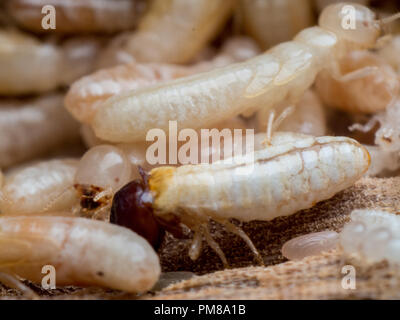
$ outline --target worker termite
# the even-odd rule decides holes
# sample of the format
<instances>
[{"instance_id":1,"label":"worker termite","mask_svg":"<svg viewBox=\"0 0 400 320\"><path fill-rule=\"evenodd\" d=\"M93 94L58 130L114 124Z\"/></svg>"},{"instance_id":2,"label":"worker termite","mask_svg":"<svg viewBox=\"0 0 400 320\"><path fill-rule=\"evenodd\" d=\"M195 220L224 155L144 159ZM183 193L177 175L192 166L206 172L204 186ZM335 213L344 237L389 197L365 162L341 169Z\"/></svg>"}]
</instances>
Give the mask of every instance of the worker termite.
<instances>
[{"instance_id":1,"label":"worker termite","mask_svg":"<svg viewBox=\"0 0 400 320\"><path fill-rule=\"evenodd\" d=\"M130 228L147 239L154 245L158 244L160 231L164 228L176 236L182 236L181 226L185 225L195 232L189 252L190 258L195 259L199 256L204 235L207 242L217 253L226 266L227 261L219 246L210 235L207 225L210 219L223 224L227 229L243 238L261 262L261 257L248 236L229 219L236 219L241 221L262 220L271 220L275 217L289 215L303 209L309 208L318 202L329 198L338 192L350 186L362 176L368 168L370 160L368 151L352 139L339 137L315 137L300 135L292 140L281 140L277 143L271 142L271 146L245 155L208 164L186 165L179 167L161 167L151 170L148 175L143 174L143 181L135 180L127 185L114 195L110 221Z\"/></svg>"},{"instance_id":2,"label":"worker termite","mask_svg":"<svg viewBox=\"0 0 400 320\"><path fill-rule=\"evenodd\" d=\"M86 74L94 70L94 61L99 49L100 45L98 41L88 38L79 38L67 40L62 45L56 45L50 42L42 42L27 34L18 31L6 30L0 30L0 95L22 95L46 92L55 89L60 86L66 85Z\"/></svg>"},{"instance_id":3,"label":"worker termite","mask_svg":"<svg viewBox=\"0 0 400 320\"><path fill-rule=\"evenodd\" d=\"M78 160L70 159L56 160L44 161L31 165L26 166L20 169L16 169L6 175L4 181L0 194L0 209L1 215L29 215L33 213L44 213L49 210L56 211L70 211L73 207L78 199L76 193L71 189L78 165Z\"/></svg>"},{"instance_id":4,"label":"worker termite","mask_svg":"<svg viewBox=\"0 0 400 320\"><path fill-rule=\"evenodd\" d=\"M205 0L201 1L193 0L154 0L150 6L148 11L143 17L139 23L137 30L116 39L104 53L109 61L109 65L116 65L119 61L118 55L127 55L132 57L134 61L143 62L182 63L187 63L213 38L232 12L235 1L231 0Z\"/></svg>"},{"instance_id":5,"label":"worker termite","mask_svg":"<svg viewBox=\"0 0 400 320\"><path fill-rule=\"evenodd\" d=\"M326 71L321 72L316 79L316 91L324 103L328 105L348 112L375 113L384 110L397 96L400 90L400 84L398 76L391 66L384 61L376 54L366 51L353 51L339 60L339 66L341 74L343 75L342 79L336 79L333 75Z\"/></svg>"},{"instance_id":6,"label":"worker termite","mask_svg":"<svg viewBox=\"0 0 400 320\"><path fill-rule=\"evenodd\" d=\"M43 28L41 23L44 16L41 9L47 5L55 6L56 14L56 28L50 30L51 32L64 33L103 32L110 32L121 31L135 27L140 16L146 6L144 1L136 0L123 0L103 1L81 0L80 1L70 0L59 1L55 0L6 0L6 11L19 25L31 31L42 33L50 31Z\"/></svg>"},{"instance_id":7,"label":"worker termite","mask_svg":"<svg viewBox=\"0 0 400 320\"><path fill-rule=\"evenodd\" d=\"M389 212L377 209L371 210L354 210L351 214L351 222L345 226L340 234L340 243L343 250L346 255L359 259L364 263L373 263L386 260L390 263L398 265L400 262L400 239L399 235L400 225L400 217L394 213Z\"/></svg>"},{"instance_id":8,"label":"worker termite","mask_svg":"<svg viewBox=\"0 0 400 320\"><path fill-rule=\"evenodd\" d=\"M122 150L116 147L109 145L99 145L87 151L80 161L74 179L74 187L78 194L80 201L80 205L78 209L83 216L104 220L108 220L108 213L114 193L131 179L132 175L132 165Z\"/></svg>"},{"instance_id":9,"label":"worker termite","mask_svg":"<svg viewBox=\"0 0 400 320\"><path fill-rule=\"evenodd\" d=\"M261 0L240 0L239 5L244 27L247 32L256 39L263 49L265 49L282 42L292 39L294 35L303 29L313 25L312 4L312 0L300 0L296 1L288 0L269 0L265 1Z\"/></svg>"},{"instance_id":10,"label":"worker termite","mask_svg":"<svg viewBox=\"0 0 400 320\"><path fill-rule=\"evenodd\" d=\"M200 128L223 120L244 112L255 111L261 108L271 108L283 102L294 105L312 84L317 74L326 67L335 70L338 59L351 49L363 49L373 47L381 35L382 25L398 17L397 16L381 21L377 21L373 12L367 8L359 5L353 5L356 11L356 29L346 30L342 28L343 4L328 6L320 16L319 27L308 28L299 33L293 41L280 44L265 53L250 60L196 75L182 78L151 87L114 96L103 103L95 115L92 125L97 137L114 142L131 142L144 140L149 129L160 128L166 132L168 128L168 121L172 119L178 121L180 126L190 128Z\"/></svg>"},{"instance_id":11,"label":"worker termite","mask_svg":"<svg viewBox=\"0 0 400 320\"><path fill-rule=\"evenodd\" d=\"M226 41L217 55L208 61L204 61L187 66L162 63L142 63L134 62L100 70L73 83L65 98L65 106L78 121L90 124L99 106L111 96L144 88L170 80L210 70L214 68L225 66L235 62L242 61L253 57L259 53L259 49L253 40L243 37L236 37Z\"/></svg>"},{"instance_id":12,"label":"worker termite","mask_svg":"<svg viewBox=\"0 0 400 320\"><path fill-rule=\"evenodd\" d=\"M11 100L5 99L0 101L0 168L6 168L42 155L65 143L78 141L79 137L78 130L78 123L67 113L63 107L63 96L60 94L49 94L40 97L31 99Z\"/></svg>"},{"instance_id":13,"label":"worker termite","mask_svg":"<svg viewBox=\"0 0 400 320\"><path fill-rule=\"evenodd\" d=\"M144 292L152 288L159 278L160 272L160 265L158 257L147 241L130 230L104 222L80 218L45 216L47 217L0 217L0 272L21 277L40 284L43 278L42 269L43 265L53 265L56 270L56 286L70 285L91 286L99 286L136 293Z\"/></svg>"}]
</instances>

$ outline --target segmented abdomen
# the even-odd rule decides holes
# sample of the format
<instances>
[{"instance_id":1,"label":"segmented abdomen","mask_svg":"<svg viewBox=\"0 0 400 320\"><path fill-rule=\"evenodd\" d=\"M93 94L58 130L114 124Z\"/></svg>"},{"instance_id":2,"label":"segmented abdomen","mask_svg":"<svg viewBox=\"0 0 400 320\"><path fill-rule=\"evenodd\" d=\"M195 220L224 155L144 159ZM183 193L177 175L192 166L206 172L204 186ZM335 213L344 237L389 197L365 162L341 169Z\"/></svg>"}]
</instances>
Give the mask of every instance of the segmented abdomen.
<instances>
[{"instance_id":1,"label":"segmented abdomen","mask_svg":"<svg viewBox=\"0 0 400 320\"><path fill-rule=\"evenodd\" d=\"M350 186L362 176L369 167L369 154L362 146L352 139L337 137L326 137L316 138L310 137L300 139L294 142L270 147L254 153L254 163L249 155L243 164L238 163L239 158L235 158L234 164L227 164L222 162L195 166L183 166L172 170L162 179L162 168L152 170L150 180L154 177L158 184L150 181L152 191L156 193L154 205L156 210L160 215L164 213L204 215L208 215L214 218L236 218L242 221L259 220L269 220L279 216L289 215L312 206L317 202L330 198L338 192Z\"/></svg>"}]
</instances>

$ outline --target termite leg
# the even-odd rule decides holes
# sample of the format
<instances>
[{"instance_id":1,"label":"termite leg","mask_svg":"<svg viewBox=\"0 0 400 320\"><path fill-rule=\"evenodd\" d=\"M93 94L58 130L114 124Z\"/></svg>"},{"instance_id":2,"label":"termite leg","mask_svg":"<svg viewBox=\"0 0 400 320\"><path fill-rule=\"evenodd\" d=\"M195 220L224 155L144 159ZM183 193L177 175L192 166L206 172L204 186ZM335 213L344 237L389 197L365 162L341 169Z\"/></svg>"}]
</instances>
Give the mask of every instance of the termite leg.
<instances>
[{"instance_id":1,"label":"termite leg","mask_svg":"<svg viewBox=\"0 0 400 320\"><path fill-rule=\"evenodd\" d=\"M14 276L1 272L0 273L0 282L2 283L9 288L18 290L22 292L24 297L28 299L35 300L39 300L39 297L34 291L24 284Z\"/></svg>"},{"instance_id":2,"label":"termite leg","mask_svg":"<svg viewBox=\"0 0 400 320\"><path fill-rule=\"evenodd\" d=\"M217 254L223 263L223 264L225 268L229 268L229 265L225 256L225 255L219 245L212 237L210 233L208 225L201 225L200 227L207 243Z\"/></svg>"},{"instance_id":3,"label":"termite leg","mask_svg":"<svg viewBox=\"0 0 400 320\"><path fill-rule=\"evenodd\" d=\"M110 187L98 193L93 199L94 202L98 202L100 199L108 197L112 197L113 193L112 189Z\"/></svg>"},{"instance_id":4,"label":"termite leg","mask_svg":"<svg viewBox=\"0 0 400 320\"><path fill-rule=\"evenodd\" d=\"M294 112L295 108L294 106L287 106L282 112L279 116L279 117L275 119L275 112L276 111L272 110L269 116L267 127L266 136L265 140L263 141L263 145L267 146L271 146L272 137L274 133L283 121Z\"/></svg>"},{"instance_id":5,"label":"termite leg","mask_svg":"<svg viewBox=\"0 0 400 320\"><path fill-rule=\"evenodd\" d=\"M203 235L201 231L199 230L195 230L194 236L189 251L189 255L192 260L196 260L199 256L202 248Z\"/></svg>"},{"instance_id":6,"label":"termite leg","mask_svg":"<svg viewBox=\"0 0 400 320\"><path fill-rule=\"evenodd\" d=\"M264 265L264 262L261 255L255 246L252 241L244 231L239 227L235 225L228 220L224 220L226 221L217 221L220 223L230 232L237 235L242 238L251 250L255 256L258 262L262 265Z\"/></svg>"}]
</instances>

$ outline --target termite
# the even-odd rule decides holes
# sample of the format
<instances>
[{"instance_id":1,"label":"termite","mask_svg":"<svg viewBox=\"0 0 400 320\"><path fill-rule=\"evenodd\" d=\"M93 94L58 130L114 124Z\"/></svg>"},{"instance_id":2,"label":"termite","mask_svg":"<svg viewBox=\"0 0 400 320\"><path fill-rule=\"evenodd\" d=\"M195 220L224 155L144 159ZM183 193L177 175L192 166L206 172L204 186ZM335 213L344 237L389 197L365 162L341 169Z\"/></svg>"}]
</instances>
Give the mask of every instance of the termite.
<instances>
[{"instance_id":1,"label":"termite","mask_svg":"<svg viewBox=\"0 0 400 320\"><path fill-rule=\"evenodd\" d=\"M398 265L400 262L400 239L399 235L400 225L400 217L394 213L387 212L382 209L371 209L367 210L354 210L351 214L351 222L345 226L340 234L340 243L343 250L346 255L359 259L366 264L386 260L390 263Z\"/></svg>"},{"instance_id":2,"label":"termite","mask_svg":"<svg viewBox=\"0 0 400 320\"><path fill-rule=\"evenodd\" d=\"M37 98L21 99L4 99L0 100L0 168L6 168L42 155L66 143L76 142L79 140L78 123L67 113L63 107L63 96L60 94L47 94Z\"/></svg>"},{"instance_id":3,"label":"termite","mask_svg":"<svg viewBox=\"0 0 400 320\"><path fill-rule=\"evenodd\" d=\"M261 262L262 258L248 236L229 219L236 219L240 221L263 220L271 220L276 217L290 215L300 210L312 207L318 202L329 198L338 192L350 186L367 171L370 161L369 153L357 142L349 138L339 137L314 137L301 135L296 139L280 142L254 152L210 164L186 165L179 167L161 167L151 170L148 175L143 174L143 180L134 180L115 194L111 211L111 222L128 227L149 240L150 243L157 244L159 232L164 228L176 236L182 236L181 226L184 225L194 231L194 239L189 251L190 258L196 259L200 254L203 235L207 242L217 253L226 266L227 261L219 246L213 239L208 229L208 223L211 219L224 225L227 230L241 236Z\"/></svg>"},{"instance_id":4,"label":"termite","mask_svg":"<svg viewBox=\"0 0 400 320\"><path fill-rule=\"evenodd\" d=\"M221 50L217 55L208 61L204 61L187 66L163 63L142 63L134 62L100 70L81 79L73 83L65 98L65 106L78 121L85 123L90 124L99 105L100 105L111 96L144 88L170 80L210 70L214 68L225 66L235 62L242 61L253 57L259 53L258 46L251 39L243 37L236 37L226 41Z\"/></svg>"},{"instance_id":5,"label":"termite","mask_svg":"<svg viewBox=\"0 0 400 320\"><path fill-rule=\"evenodd\" d=\"M62 1L54 0L7 0L6 9L8 14L16 21L18 25L33 32L42 33L50 32L63 33L111 32L121 31L131 29L136 26L139 19L146 6L144 1L136 0L122 0L102 1L82 0L78 1L74 0L66 0ZM49 6L54 7L56 15L54 28L44 29L42 23L44 16L43 11L49 14L52 11L44 11Z\"/></svg>"},{"instance_id":6,"label":"termite","mask_svg":"<svg viewBox=\"0 0 400 320\"><path fill-rule=\"evenodd\" d=\"M29 215L33 213L39 213L44 214L46 210L59 211L70 211L78 199L76 194L70 187L72 186L78 165L78 160L70 159L63 160L54 160L44 161L13 170L5 176L0 195L0 209L1 215Z\"/></svg>"},{"instance_id":7,"label":"termite","mask_svg":"<svg viewBox=\"0 0 400 320\"><path fill-rule=\"evenodd\" d=\"M159 128L168 132L168 121L172 119L177 120L182 127L197 128L212 124L245 112L262 108L271 108L285 101L291 105L295 104L309 87L313 84L317 74L322 70L330 67L334 70L338 59L351 49L363 49L373 47L382 33L382 26L396 18L396 15L387 20L377 21L373 12L364 6L352 5L356 11L356 30L346 30L342 28L343 10L344 3L327 7L320 16L319 27L308 28L299 33L293 41L280 44L261 55L247 61L211 71L171 81L148 88L114 96L103 103L95 115L92 125L97 137L114 142L131 142L144 140L149 129Z\"/></svg>"},{"instance_id":8,"label":"termite","mask_svg":"<svg viewBox=\"0 0 400 320\"><path fill-rule=\"evenodd\" d=\"M80 218L45 216L47 217L0 217L0 272L20 277L40 284L43 278L42 267L49 264L55 268L55 286L75 285L84 286L98 286L136 293L144 292L152 288L159 278L160 272L160 265L158 257L147 241L130 230L104 222Z\"/></svg>"},{"instance_id":9,"label":"termite","mask_svg":"<svg viewBox=\"0 0 400 320\"><path fill-rule=\"evenodd\" d=\"M151 62L174 63L180 64L189 62L218 32L232 12L235 1L231 0L155 0L151 4L148 10L139 23L137 30L129 33L115 40L104 54L115 58L108 58L111 64L118 64L118 55L126 55L131 56L135 61L142 62ZM114 63L111 62L115 59Z\"/></svg>"},{"instance_id":10,"label":"termite","mask_svg":"<svg viewBox=\"0 0 400 320\"><path fill-rule=\"evenodd\" d=\"M262 48L266 49L279 43L290 40L301 30L310 26L314 23L311 0L300 0L296 1L288 0L240 0L239 5L240 13L242 17L245 30L258 41Z\"/></svg>"},{"instance_id":11,"label":"termite","mask_svg":"<svg viewBox=\"0 0 400 320\"><path fill-rule=\"evenodd\" d=\"M294 238L286 242L282 247L281 251L283 256L290 260L300 260L306 257L320 254L322 252L331 250L337 247L339 240L339 235L337 232L328 230L328 231L317 232L304 235Z\"/></svg>"},{"instance_id":12,"label":"termite","mask_svg":"<svg viewBox=\"0 0 400 320\"><path fill-rule=\"evenodd\" d=\"M276 129L278 131L301 133L316 136L324 136L327 132L327 122L324 107L318 96L311 90L307 90L303 96L293 109ZM291 107L286 105L281 105L270 110L266 109L262 109L256 114L257 126L257 131L265 131L272 113L281 113Z\"/></svg>"},{"instance_id":13,"label":"termite","mask_svg":"<svg viewBox=\"0 0 400 320\"><path fill-rule=\"evenodd\" d=\"M333 75L326 71L321 72L316 79L316 91L326 105L340 109L347 112L360 113L376 113L385 109L398 96L400 89L400 82L398 76L391 66L374 53L366 51L353 51L339 60L339 65L342 76L343 75L342 79L335 79Z\"/></svg>"},{"instance_id":14,"label":"termite","mask_svg":"<svg viewBox=\"0 0 400 320\"><path fill-rule=\"evenodd\" d=\"M46 92L68 84L84 75L93 71L95 65L94 61L100 46L98 41L88 38L78 38L65 41L65 43L58 45L48 42L42 42L28 34L17 31L7 30L0 30L0 95L23 95Z\"/></svg>"}]
</instances>

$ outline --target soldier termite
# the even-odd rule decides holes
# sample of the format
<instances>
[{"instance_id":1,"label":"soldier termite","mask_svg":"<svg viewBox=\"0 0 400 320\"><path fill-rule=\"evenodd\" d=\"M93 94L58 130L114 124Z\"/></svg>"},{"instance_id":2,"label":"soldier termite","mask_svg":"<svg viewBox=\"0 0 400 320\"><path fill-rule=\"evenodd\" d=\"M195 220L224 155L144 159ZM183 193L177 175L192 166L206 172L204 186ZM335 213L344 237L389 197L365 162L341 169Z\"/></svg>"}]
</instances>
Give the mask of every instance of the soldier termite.
<instances>
[{"instance_id":1,"label":"soldier termite","mask_svg":"<svg viewBox=\"0 0 400 320\"><path fill-rule=\"evenodd\" d=\"M200 128L232 117L238 114L262 108L271 108L283 102L293 105L313 83L317 74L326 67L335 70L338 59L350 49L363 49L375 46L382 31L382 25L391 21L398 16L381 21L375 20L375 15L367 8L356 4L356 30L344 30L341 24L343 17L343 3L326 8L321 15L319 22L320 26L306 29L299 33L293 41L281 44L261 55L247 61L211 71L171 81L148 88L114 96L103 103L95 115L92 125L97 136L102 139L115 142L132 142L144 140L149 129L158 128L168 131L168 121L172 119L178 121L180 126L190 128Z\"/></svg>"},{"instance_id":2,"label":"soldier termite","mask_svg":"<svg viewBox=\"0 0 400 320\"><path fill-rule=\"evenodd\" d=\"M261 257L251 241L243 231L230 222L230 218L242 221L261 220L271 220L275 217L289 215L303 209L309 208L318 202L330 198L336 193L350 186L362 176L368 168L370 161L369 155L365 148L352 139L339 137L315 137L301 135L296 139L274 144L273 140L271 146L243 156L210 164L186 165L177 168L171 167L163 167L152 169L148 175L144 174L142 181L138 180L131 182L115 194L111 214L111 222L126 226L148 239L154 246L160 242L160 234L164 228L177 236L181 236L181 226L185 225L194 231L193 243L189 251L190 258L195 259L199 256L204 235L207 242L217 253L226 266L227 261L219 246L210 235L207 225L210 219L223 224L227 229L243 238L261 262Z\"/></svg>"}]
</instances>

